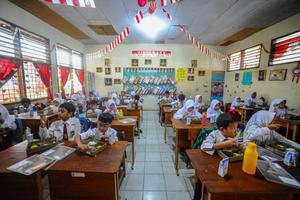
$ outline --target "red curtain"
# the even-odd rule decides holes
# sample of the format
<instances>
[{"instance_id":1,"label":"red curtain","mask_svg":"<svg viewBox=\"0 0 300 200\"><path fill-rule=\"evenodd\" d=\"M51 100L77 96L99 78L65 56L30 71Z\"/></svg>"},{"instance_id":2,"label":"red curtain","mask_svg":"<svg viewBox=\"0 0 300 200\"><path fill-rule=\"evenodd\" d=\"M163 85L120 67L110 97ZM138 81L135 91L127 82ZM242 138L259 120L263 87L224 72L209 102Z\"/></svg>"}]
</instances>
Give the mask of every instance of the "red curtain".
<instances>
[{"instance_id":1,"label":"red curtain","mask_svg":"<svg viewBox=\"0 0 300 200\"><path fill-rule=\"evenodd\" d=\"M84 91L84 70L75 69L75 72L82 86L82 91L84 94L85 89Z\"/></svg>"},{"instance_id":2,"label":"red curtain","mask_svg":"<svg viewBox=\"0 0 300 200\"><path fill-rule=\"evenodd\" d=\"M66 98L66 96L65 92L64 87L68 79L69 73L69 68L61 67L60 66L61 81L61 94L63 98Z\"/></svg>"},{"instance_id":3,"label":"red curtain","mask_svg":"<svg viewBox=\"0 0 300 200\"><path fill-rule=\"evenodd\" d=\"M51 99L52 99L51 86L51 68L48 66L44 64L35 64L35 66L39 74L42 81L47 88L48 98Z\"/></svg>"},{"instance_id":4,"label":"red curtain","mask_svg":"<svg viewBox=\"0 0 300 200\"><path fill-rule=\"evenodd\" d=\"M20 61L16 60L9 59L5 58L0 58L0 87L2 87L17 71L17 70L20 66Z\"/></svg>"}]
</instances>

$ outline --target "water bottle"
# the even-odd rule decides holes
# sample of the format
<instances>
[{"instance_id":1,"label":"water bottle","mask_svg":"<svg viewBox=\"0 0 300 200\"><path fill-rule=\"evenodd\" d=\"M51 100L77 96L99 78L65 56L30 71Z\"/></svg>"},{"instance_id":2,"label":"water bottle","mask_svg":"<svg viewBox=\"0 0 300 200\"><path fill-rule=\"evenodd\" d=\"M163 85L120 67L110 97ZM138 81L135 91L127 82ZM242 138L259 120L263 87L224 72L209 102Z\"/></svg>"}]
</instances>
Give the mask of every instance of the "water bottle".
<instances>
[{"instance_id":1,"label":"water bottle","mask_svg":"<svg viewBox=\"0 0 300 200\"><path fill-rule=\"evenodd\" d=\"M30 129L28 126L26 129L26 135L28 143L34 142L33 141L33 134L32 134Z\"/></svg>"},{"instance_id":2,"label":"water bottle","mask_svg":"<svg viewBox=\"0 0 300 200\"><path fill-rule=\"evenodd\" d=\"M242 168L243 171L248 174L253 175L256 173L256 168L258 156L258 153L256 148L256 144L252 142L248 142L248 144L244 154L244 156Z\"/></svg>"},{"instance_id":3,"label":"water bottle","mask_svg":"<svg viewBox=\"0 0 300 200\"><path fill-rule=\"evenodd\" d=\"M30 106L29 111L30 117L33 117L34 115L34 111L32 106Z\"/></svg>"},{"instance_id":4,"label":"water bottle","mask_svg":"<svg viewBox=\"0 0 300 200\"><path fill-rule=\"evenodd\" d=\"M202 113L201 126L204 127L205 127L207 123L207 117L206 112L204 112Z\"/></svg>"}]
</instances>

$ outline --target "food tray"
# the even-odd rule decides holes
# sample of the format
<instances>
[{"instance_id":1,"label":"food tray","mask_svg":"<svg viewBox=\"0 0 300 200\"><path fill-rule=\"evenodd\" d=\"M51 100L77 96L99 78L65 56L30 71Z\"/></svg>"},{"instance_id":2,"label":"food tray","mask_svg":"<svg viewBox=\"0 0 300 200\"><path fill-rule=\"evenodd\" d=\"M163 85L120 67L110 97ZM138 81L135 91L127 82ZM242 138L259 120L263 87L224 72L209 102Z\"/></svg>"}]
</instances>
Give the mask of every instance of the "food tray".
<instances>
[{"instance_id":1,"label":"food tray","mask_svg":"<svg viewBox=\"0 0 300 200\"><path fill-rule=\"evenodd\" d=\"M275 143L277 144L266 145L265 148L270 151L282 157L286 156L285 155L285 152L288 147L289 149L289 146L285 144L281 143Z\"/></svg>"},{"instance_id":2,"label":"food tray","mask_svg":"<svg viewBox=\"0 0 300 200\"><path fill-rule=\"evenodd\" d=\"M244 156L243 152L240 148L236 147L232 147L234 148L228 148L220 150L217 150L218 155L223 158L229 158L229 162L234 162L243 160L243 156ZM238 155L233 155L236 154Z\"/></svg>"},{"instance_id":3,"label":"food tray","mask_svg":"<svg viewBox=\"0 0 300 200\"><path fill-rule=\"evenodd\" d=\"M98 140L88 140L83 142L84 144L88 144L88 143L93 141L94 142L96 143L95 148L95 150L91 149L90 148L86 150L83 150L80 148L78 146L76 150L82 153L93 157L100 153L101 152L106 149L107 145L107 142L105 142Z\"/></svg>"},{"instance_id":4,"label":"food tray","mask_svg":"<svg viewBox=\"0 0 300 200\"><path fill-rule=\"evenodd\" d=\"M50 138L43 141L39 140L34 140L33 142L29 143L28 144L26 149L27 155L30 155L43 152L57 145L56 138L52 137L54 138Z\"/></svg>"}]
</instances>

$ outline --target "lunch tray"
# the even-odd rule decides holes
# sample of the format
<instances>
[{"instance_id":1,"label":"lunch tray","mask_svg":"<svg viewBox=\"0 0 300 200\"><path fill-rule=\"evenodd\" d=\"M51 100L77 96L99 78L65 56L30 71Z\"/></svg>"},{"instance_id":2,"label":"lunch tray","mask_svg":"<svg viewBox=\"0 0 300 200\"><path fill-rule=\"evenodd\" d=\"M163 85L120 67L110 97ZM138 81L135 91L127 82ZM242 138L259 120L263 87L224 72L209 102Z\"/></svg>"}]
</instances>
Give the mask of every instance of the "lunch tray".
<instances>
[{"instance_id":1,"label":"lunch tray","mask_svg":"<svg viewBox=\"0 0 300 200\"><path fill-rule=\"evenodd\" d=\"M46 141L36 140L32 141L34 142L28 143L26 150L27 154L28 155L33 155L31 154L41 153L49 149L50 149L58 144L56 141L56 138L52 138L48 139L44 140ZM34 145L35 145L39 146L35 148L30 148Z\"/></svg>"},{"instance_id":2,"label":"lunch tray","mask_svg":"<svg viewBox=\"0 0 300 200\"><path fill-rule=\"evenodd\" d=\"M244 155L241 149L236 147L232 148L224 149L221 150L217 150L218 155L223 158L229 158L229 162L235 162L243 160ZM236 150L240 152L238 153L242 153L240 155L232 156L228 156L226 152L226 151L230 151L231 150Z\"/></svg>"},{"instance_id":3,"label":"lunch tray","mask_svg":"<svg viewBox=\"0 0 300 200\"><path fill-rule=\"evenodd\" d=\"M107 142L102 141L98 140L88 140L90 141L85 141L82 143L87 144L91 141L92 141L96 142L96 146L95 144L96 148L95 151L91 151L91 149L83 150L78 147L75 149L78 151L89 156L95 157L98 154L104 150L105 150L108 145L107 146ZM98 146L100 147L97 147Z\"/></svg>"}]
</instances>

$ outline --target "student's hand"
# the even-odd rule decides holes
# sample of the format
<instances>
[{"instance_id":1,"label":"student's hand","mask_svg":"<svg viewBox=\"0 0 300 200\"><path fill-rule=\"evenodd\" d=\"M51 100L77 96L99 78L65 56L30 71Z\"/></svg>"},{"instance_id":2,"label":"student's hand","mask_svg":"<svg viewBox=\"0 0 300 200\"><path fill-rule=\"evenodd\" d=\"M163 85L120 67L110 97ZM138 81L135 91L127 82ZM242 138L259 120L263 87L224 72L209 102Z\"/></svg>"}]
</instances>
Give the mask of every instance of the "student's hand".
<instances>
[{"instance_id":1,"label":"student's hand","mask_svg":"<svg viewBox=\"0 0 300 200\"><path fill-rule=\"evenodd\" d=\"M45 115L41 115L40 118L40 126L41 128L45 128L47 124L47 119Z\"/></svg>"},{"instance_id":2,"label":"student's hand","mask_svg":"<svg viewBox=\"0 0 300 200\"><path fill-rule=\"evenodd\" d=\"M268 128L271 130L276 130L280 128L282 126L279 124L272 124L268 125Z\"/></svg>"},{"instance_id":3,"label":"student's hand","mask_svg":"<svg viewBox=\"0 0 300 200\"><path fill-rule=\"evenodd\" d=\"M237 146L237 138L233 138L228 140L227 140L223 142L224 146L224 148Z\"/></svg>"},{"instance_id":4,"label":"student's hand","mask_svg":"<svg viewBox=\"0 0 300 200\"><path fill-rule=\"evenodd\" d=\"M88 145L86 144L78 144L78 147L83 150L87 150L88 149Z\"/></svg>"}]
</instances>

